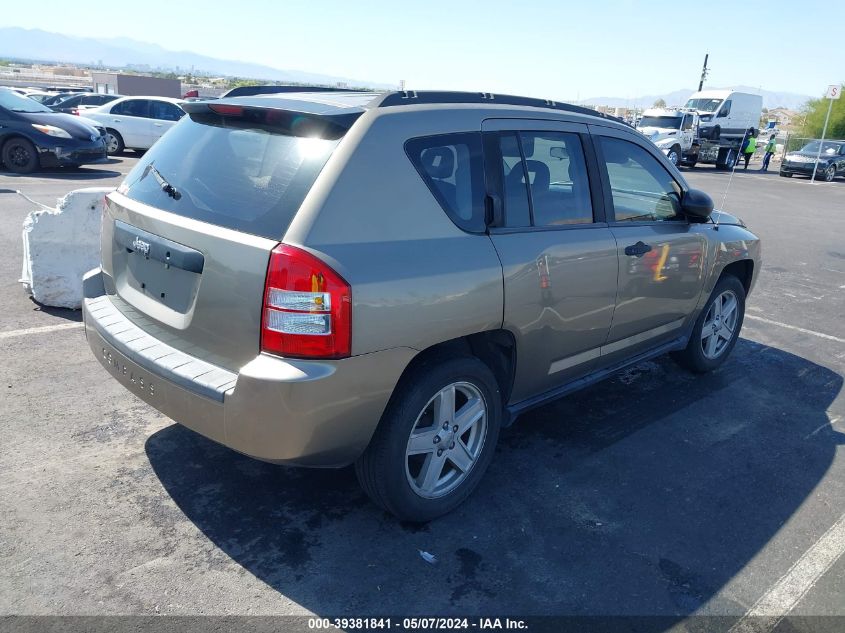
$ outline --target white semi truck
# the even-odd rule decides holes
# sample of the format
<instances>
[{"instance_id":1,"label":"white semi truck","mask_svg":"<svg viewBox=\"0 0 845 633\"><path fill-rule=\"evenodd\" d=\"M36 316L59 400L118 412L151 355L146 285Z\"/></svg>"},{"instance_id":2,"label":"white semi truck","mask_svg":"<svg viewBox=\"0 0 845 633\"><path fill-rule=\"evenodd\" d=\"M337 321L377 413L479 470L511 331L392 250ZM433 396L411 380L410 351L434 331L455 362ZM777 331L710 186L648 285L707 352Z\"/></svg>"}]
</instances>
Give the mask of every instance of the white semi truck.
<instances>
[{"instance_id":1,"label":"white semi truck","mask_svg":"<svg viewBox=\"0 0 845 633\"><path fill-rule=\"evenodd\" d=\"M693 93L683 108L654 108L646 110L636 128L652 140L674 164L692 167L698 163L715 164L717 168L728 169L732 168L738 156L741 144L749 128L757 129L762 112L762 96L728 90L709 90Z\"/></svg>"}]
</instances>

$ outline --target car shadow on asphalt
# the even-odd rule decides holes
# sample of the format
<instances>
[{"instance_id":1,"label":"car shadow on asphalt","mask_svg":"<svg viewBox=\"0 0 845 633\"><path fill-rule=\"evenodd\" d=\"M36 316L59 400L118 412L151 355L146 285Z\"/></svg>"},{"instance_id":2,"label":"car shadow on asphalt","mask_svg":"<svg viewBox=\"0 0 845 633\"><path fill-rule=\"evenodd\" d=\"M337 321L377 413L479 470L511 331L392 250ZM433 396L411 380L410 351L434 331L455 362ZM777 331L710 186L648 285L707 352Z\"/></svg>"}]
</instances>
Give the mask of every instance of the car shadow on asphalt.
<instances>
[{"instance_id":1,"label":"car shadow on asphalt","mask_svg":"<svg viewBox=\"0 0 845 633\"><path fill-rule=\"evenodd\" d=\"M58 168L42 170L27 174L18 174L0 168L0 176L12 178L32 178L58 180L95 180L105 178L111 178L121 176L121 172L98 167L80 167L76 168ZM110 159L106 162L100 165L117 164L122 161L114 159Z\"/></svg>"},{"instance_id":2,"label":"car shadow on asphalt","mask_svg":"<svg viewBox=\"0 0 845 633\"><path fill-rule=\"evenodd\" d=\"M232 561L295 603L319 615L362 614L637 614L679 617L697 610L759 553L819 485L845 436L831 428L826 411L842 388L843 376L784 351L741 338L730 360L714 373L693 377L665 358L641 364L607 381L533 411L504 431L493 464L476 493L456 511L425 526L404 525L371 505L356 484L352 470L307 470L274 466L249 459L175 424L148 437L146 452L156 476L182 513L172 521L190 521L220 550L188 564L230 570ZM161 539L178 539L186 530L162 524ZM713 607L740 613L744 606L730 603ZM438 557L434 565L423 560L420 550Z\"/></svg>"}]
</instances>

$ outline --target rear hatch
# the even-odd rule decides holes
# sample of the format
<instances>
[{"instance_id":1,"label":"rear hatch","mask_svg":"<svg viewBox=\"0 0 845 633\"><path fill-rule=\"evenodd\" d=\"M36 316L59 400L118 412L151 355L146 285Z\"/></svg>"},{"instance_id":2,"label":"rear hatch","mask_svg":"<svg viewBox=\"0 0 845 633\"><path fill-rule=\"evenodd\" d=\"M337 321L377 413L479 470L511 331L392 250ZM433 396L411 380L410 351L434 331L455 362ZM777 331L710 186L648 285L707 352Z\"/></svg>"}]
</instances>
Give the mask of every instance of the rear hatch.
<instances>
[{"instance_id":1,"label":"rear hatch","mask_svg":"<svg viewBox=\"0 0 845 633\"><path fill-rule=\"evenodd\" d=\"M148 151L109 199L102 232L102 266L111 300L131 321L161 341L207 362L235 371L257 355L260 346L261 314L268 260L330 156L360 111L329 115L220 101L212 103L185 103L189 114Z\"/></svg>"}]
</instances>

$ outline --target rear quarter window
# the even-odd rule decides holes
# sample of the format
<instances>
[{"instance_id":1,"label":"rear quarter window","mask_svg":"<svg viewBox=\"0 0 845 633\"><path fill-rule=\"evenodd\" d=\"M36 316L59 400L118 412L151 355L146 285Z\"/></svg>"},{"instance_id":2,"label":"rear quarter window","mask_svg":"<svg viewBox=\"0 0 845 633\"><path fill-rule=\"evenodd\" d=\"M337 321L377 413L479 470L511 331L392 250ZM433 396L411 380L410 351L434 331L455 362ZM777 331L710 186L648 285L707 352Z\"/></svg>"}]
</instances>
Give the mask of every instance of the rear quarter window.
<instances>
[{"instance_id":1,"label":"rear quarter window","mask_svg":"<svg viewBox=\"0 0 845 633\"><path fill-rule=\"evenodd\" d=\"M434 197L453 222L462 229L471 232L484 232L486 227L484 216L484 184L481 133L457 133L411 139L405 143L406 153Z\"/></svg>"}]
</instances>

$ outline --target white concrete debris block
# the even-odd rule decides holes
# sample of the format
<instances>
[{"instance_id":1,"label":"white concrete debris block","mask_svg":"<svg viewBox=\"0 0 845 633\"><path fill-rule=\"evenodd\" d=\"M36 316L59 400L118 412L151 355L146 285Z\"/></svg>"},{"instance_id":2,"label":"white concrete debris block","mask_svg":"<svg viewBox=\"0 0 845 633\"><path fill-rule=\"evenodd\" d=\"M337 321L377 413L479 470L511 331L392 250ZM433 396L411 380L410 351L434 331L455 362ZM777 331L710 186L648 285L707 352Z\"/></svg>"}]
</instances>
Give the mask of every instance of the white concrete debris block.
<instances>
[{"instance_id":1,"label":"white concrete debris block","mask_svg":"<svg viewBox=\"0 0 845 633\"><path fill-rule=\"evenodd\" d=\"M37 302L49 306L80 309L82 301L82 275L100 264L100 235L101 219L105 204L105 196L115 188L91 187L72 191L58 201L55 209L49 208L30 212L23 224L23 266L21 282Z\"/></svg>"}]
</instances>

